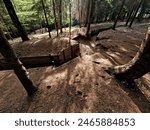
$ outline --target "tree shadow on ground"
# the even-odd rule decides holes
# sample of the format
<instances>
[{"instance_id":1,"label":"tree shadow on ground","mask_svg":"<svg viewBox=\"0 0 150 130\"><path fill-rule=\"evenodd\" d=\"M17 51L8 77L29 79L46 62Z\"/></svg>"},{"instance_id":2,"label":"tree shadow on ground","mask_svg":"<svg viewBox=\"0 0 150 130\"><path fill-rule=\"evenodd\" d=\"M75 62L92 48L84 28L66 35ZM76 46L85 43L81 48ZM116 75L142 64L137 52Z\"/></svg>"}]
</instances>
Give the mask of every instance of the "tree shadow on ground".
<instances>
[{"instance_id":1,"label":"tree shadow on ground","mask_svg":"<svg viewBox=\"0 0 150 130\"><path fill-rule=\"evenodd\" d=\"M123 83L116 79L115 80L120 87L126 92L128 93L128 95L137 106L140 110L142 113L149 113L150 111L150 102L143 93L140 88L141 87L131 88L131 85L129 84L127 85ZM147 87L147 84L146 83L142 84L145 86L146 85Z\"/></svg>"}]
</instances>

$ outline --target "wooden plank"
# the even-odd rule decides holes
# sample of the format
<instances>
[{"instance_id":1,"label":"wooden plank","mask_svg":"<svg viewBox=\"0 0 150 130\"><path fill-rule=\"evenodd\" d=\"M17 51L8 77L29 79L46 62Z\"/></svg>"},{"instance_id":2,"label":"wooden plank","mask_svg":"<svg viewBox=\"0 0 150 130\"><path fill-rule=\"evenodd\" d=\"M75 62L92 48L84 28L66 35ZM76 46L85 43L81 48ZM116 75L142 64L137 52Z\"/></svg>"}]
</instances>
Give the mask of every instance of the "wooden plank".
<instances>
[{"instance_id":1,"label":"wooden plank","mask_svg":"<svg viewBox=\"0 0 150 130\"><path fill-rule=\"evenodd\" d=\"M72 59L71 52L71 46L67 48L64 50L64 53L66 62Z\"/></svg>"},{"instance_id":2,"label":"wooden plank","mask_svg":"<svg viewBox=\"0 0 150 130\"><path fill-rule=\"evenodd\" d=\"M26 68L30 68L43 67L53 65L53 63L51 59L50 60L50 56L41 56L37 57L21 57L19 58L20 60ZM0 62L0 70L9 70L13 68L11 66L9 62L8 64L4 59L1 59ZM52 56L52 59L56 59L57 56Z\"/></svg>"},{"instance_id":3,"label":"wooden plank","mask_svg":"<svg viewBox=\"0 0 150 130\"><path fill-rule=\"evenodd\" d=\"M63 52L62 50L59 54L59 64L61 64L65 63L64 54L63 56Z\"/></svg>"},{"instance_id":4,"label":"wooden plank","mask_svg":"<svg viewBox=\"0 0 150 130\"><path fill-rule=\"evenodd\" d=\"M73 45L72 46L72 58L74 58L80 55L80 51L79 44L75 44Z\"/></svg>"},{"instance_id":5,"label":"wooden plank","mask_svg":"<svg viewBox=\"0 0 150 130\"><path fill-rule=\"evenodd\" d=\"M54 66L58 66L59 64L59 55L55 55L55 56L52 55L50 59L51 59L51 63L53 63L50 65Z\"/></svg>"},{"instance_id":6,"label":"wooden plank","mask_svg":"<svg viewBox=\"0 0 150 130\"><path fill-rule=\"evenodd\" d=\"M76 44L72 45L72 50L71 47L69 47L65 49L64 50L64 55L62 50L59 54L60 55L51 55L45 56L29 57L21 57L19 58L20 60L26 68L34 68L39 67L54 66L58 66L66 62L67 62L76 57L79 56L80 52L79 48L79 44ZM3 59L0 59L0 70L11 70L12 68L12 66ZM64 58L65 55L65 60Z\"/></svg>"}]
</instances>

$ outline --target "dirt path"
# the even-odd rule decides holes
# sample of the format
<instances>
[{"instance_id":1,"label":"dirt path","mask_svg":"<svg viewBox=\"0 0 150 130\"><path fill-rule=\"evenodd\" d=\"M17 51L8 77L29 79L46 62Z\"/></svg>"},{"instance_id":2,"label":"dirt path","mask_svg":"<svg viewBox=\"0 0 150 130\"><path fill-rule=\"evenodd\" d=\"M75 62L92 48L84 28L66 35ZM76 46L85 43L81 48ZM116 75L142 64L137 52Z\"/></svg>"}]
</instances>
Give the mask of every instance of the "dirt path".
<instances>
[{"instance_id":1,"label":"dirt path","mask_svg":"<svg viewBox=\"0 0 150 130\"><path fill-rule=\"evenodd\" d=\"M37 85L39 89L35 96L30 98L27 96L22 86L12 71L0 71L0 112L150 112L150 79L149 74L145 75L141 80L141 84L139 90L135 91L124 87L117 83L113 77L109 75L105 72L104 67L112 65L121 64L127 63L136 53L140 45L141 41L144 37L144 33L146 29L142 27L140 28L136 28L133 30L121 28L115 31L110 30L103 32L98 37L102 40L94 41L80 41L81 56L57 68L50 67L44 68L37 68L29 70L31 78ZM51 49L46 46L48 48L44 48L43 44L39 46L40 42L36 45L42 50L41 54L43 54L45 49ZM36 48L35 46L29 50L31 51L34 50L34 54ZM22 47L21 53L25 52L24 48Z\"/></svg>"}]
</instances>

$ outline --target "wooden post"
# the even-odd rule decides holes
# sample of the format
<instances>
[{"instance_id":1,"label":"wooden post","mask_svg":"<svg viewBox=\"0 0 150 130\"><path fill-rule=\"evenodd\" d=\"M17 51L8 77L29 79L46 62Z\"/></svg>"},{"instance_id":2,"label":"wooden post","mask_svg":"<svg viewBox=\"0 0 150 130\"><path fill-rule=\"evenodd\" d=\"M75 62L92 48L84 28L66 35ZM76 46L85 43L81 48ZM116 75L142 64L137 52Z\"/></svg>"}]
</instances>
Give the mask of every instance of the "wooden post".
<instances>
[{"instance_id":1,"label":"wooden post","mask_svg":"<svg viewBox=\"0 0 150 130\"><path fill-rule=\"evenodd\" d=\"M63 50L64 62L66 62L65 51Z\"/></svg>"},{"instance_id":2,"label":"wooden post","mask_svg":"<svg viewBox=\"0 0 150 130\"><path fill-rule=\"evenodd\" d=\"M71 44L71 58L74 58L73 52L73 48Z\"/></svg>"}]
</instances>

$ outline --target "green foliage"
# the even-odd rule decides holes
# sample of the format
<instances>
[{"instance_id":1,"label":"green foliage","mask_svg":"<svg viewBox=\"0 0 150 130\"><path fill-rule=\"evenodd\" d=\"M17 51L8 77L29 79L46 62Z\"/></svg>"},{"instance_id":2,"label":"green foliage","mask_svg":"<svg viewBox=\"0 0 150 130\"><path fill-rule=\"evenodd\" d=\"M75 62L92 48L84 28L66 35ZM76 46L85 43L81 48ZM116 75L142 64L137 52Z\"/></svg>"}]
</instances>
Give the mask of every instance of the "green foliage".
<instances>
[{"instance_id":1,"label":"green foliage","mask_svg":"<svg viewBox=\"0 0 150 130\"><path fill-rule=\"evenodd\" d=\"M113 6L112 3L113 0L106 0L106 1L109 5L110 6L112 7Z\"/></svg>"},{"instance_id":2,"label":"green foliage","mask_svg":"<svg viewBox=\"0 0 150 130\"><path fill-rule=\"evenodd\" d=\"M42 5L41 0L13 0L13 3L17 14L21 22L25 27L28 32L30 32L41 27L46 25L45 20L43 9ZM54 17L53 13L52 0L43 0L44 2L46 13L46 14L48 17L48 19L49 25L54 24ZM63 16L63 25L67 25L65 24L70 22L69 21L68 14L69 16L68 7L68 0L64 0L62 4Z\"/></svg>"},{"instance_id":3,"label":"green foliage","mask_svg":"<svg viewBox=\"0 0 150 130\"><path fill-rule=\"evenodd\" d=\"M42 20L43 16L43 9L42 11L40 0L25 0L27 1L23 0L13 0L14 6L16 10L17 16L18 14L19 19L23 25L24 25L26 30L29 32L34 30L40 27L44 20L43 18Z\"/></svg>"},{"instance_id":4,"label":"green foliage","mask_svg":"<svg viewBox=\"0 0 150 130\"><path fill-rule=\"evenodd\" d=\"M24 26L26 30L28 33L35 30L35 29L39 29L41 26L45 26L45 19L43 9L41 2L41 0L11 0L13 4L20 21ZM115 20L114 19L115 17L118 12L118 10L121 6L122 0L94 0L95 4L95 7L92 13L92 21L96 23ZM71 1L72 7L72 18L77 24L78 22L79 14L78 10L78 6L77 2L78 0L62 0L62 18L63 26L67 25L69 22L69 2ZM6 10L4 5L3 0L0 0L0 20L2 25L6 24L9 31L10 29L13 33L17 33L16 29L12 23L7 11ZM46 15L47 13L48 21L49 25L54 24L54 18L53 11L52 0L43 0L45 5ZM141 17L150 17L150 4L149 0L145 0L143 5L139 13ZM126 3L120 17L124 18L131 9L135 0L126 0ZM82 4L80 4L80 9L82 9L82 15L83 19L86 19L87 7L87 1L89 0L79 0ZM60 0L56 0L57 3Z\"/></svg>"}]
</instances>

